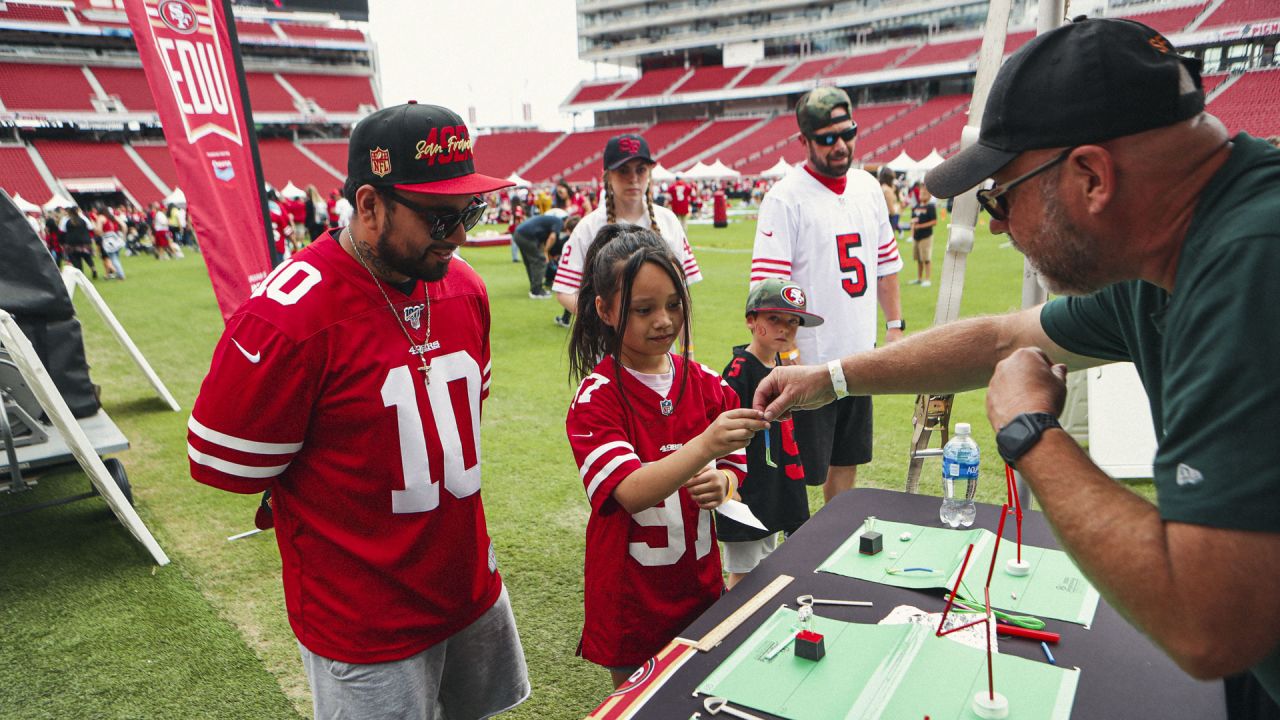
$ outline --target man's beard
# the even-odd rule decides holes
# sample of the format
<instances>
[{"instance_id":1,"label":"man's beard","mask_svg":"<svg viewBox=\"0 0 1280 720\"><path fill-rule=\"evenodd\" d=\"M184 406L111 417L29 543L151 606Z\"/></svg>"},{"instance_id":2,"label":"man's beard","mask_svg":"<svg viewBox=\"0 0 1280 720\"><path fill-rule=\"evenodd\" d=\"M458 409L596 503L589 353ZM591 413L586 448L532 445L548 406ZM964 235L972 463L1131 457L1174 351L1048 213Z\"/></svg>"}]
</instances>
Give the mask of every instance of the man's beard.
<instances>
[{"instance_id":1,"label":"man's beard","mask_svg":"<svg viewBox=\"0 0 1280 720\"><path fill-rule=\"evenodd\" d=\"M1109 284L1099 258L1100 243L1071 222L1057 196L1057 183L1043 182L1040 191L1043 219L1035 242L1036 248L1033 258L1010 236L1011 241L1027 258L1043 279L1044 283L1051 293L1067 295L1087 295Z\"/></svg>"},{"instance_id":2,"label":"man's beard","mask_svg":"<svg viewBox=\"0 0 1280 720\"><path fill-rule=\"evenodd\" d=\"M851 167L853 149L849 147L847 156L841 160L831 162L832 155L828 155L825 161L821 159L813 146L809 144L808 151L809 163L821 174L828 177L837 178L846 176Z\"/></svg>"},{"instance_id":3,"label":"man's beard","mask_svg":"<svg viewBox=\"0 0 1280 720\"><path fill-rule=\"evenodd\" d=\"M429 253L439 245L434 242L418 257L398 253L392 246L391 239L394 229L394 225L389 215L381 233L378 238L370 263L384 276L393 273L428 282L438 281L447 274L449 261L431 263Z\"/></svg>"}]
</instances>

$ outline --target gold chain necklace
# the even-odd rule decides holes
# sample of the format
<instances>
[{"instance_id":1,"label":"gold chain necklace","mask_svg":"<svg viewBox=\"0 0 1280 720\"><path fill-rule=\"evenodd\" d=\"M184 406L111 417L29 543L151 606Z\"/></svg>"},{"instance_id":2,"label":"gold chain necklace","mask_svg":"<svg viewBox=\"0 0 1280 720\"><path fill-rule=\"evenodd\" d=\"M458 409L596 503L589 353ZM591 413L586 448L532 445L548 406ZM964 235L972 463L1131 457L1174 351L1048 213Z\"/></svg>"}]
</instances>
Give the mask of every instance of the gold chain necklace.
<instances>
[{"instance_id":1,"label":"gold chain necklace","mask_svg":"<svg viewBox=\"0 0 1280 720\"><path fill-rule=\"evenodd\" d=\"M426 336L422 344L417 345L408 331L377 277L370 268L348 227L346 233L348 239L351 243L356 259L369 275L382 296L397 325L405 336L409 343L411 353L418 355L421 365L419 369L424 376L425 382L429 384L431 369L425 359L425 355L429 348L431 332L431 305L428 285L424 282L425 309L427 325Z\"/></svg>"}]
</instances>

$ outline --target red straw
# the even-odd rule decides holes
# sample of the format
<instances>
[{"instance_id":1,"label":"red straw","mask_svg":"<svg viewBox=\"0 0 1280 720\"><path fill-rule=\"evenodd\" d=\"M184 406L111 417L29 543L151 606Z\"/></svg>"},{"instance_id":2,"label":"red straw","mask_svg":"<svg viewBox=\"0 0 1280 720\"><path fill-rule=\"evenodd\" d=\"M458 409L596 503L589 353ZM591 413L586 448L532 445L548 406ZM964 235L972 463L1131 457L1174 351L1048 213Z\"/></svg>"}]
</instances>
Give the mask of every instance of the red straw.
<instances>
[{"instance_id":1,"label":"red straw","mask_svg":"<svg viewBox=\"0 0 1280 720\"><path fill-rule=\"evenodd\" d=\"M1006 518L1009 511L1008 505L1003 505L1000 515L1000 521L998 526L997 537L989 569L989 574L984 587L989 588L993 575L998 553Z\"/></svg>"},{"instance_id":2,"label":"red straw","mask_svg":"<svg viewBox=\"0 0 1280 720\"><path fill-rule=\"evenodd\" d=\"M936 636L940 637L953 631L963 628L956 628L951 631L943 632L945 622L955 599L958 595L958 591L974 547L973 544L970 544L960 570L956 583L949 596L940 621ZM963 627L975 624L971 623Z\"/></svg>"},{"instance_id":3,"label":"red straw","mask_svg":"<svg viewBox=\"0 0 1280 720\"><path fill-rule=\"evenodd\" d=\"M987 655L989 690L989 695L992 702L994 702L994 688L993 665L991 642L991 609L989 597L989 583L988 587L984 588L984 592L986 608L987 632Z\"/></svg>"},{"instance_id":4,"label":"red straw","mask_svg":"<svg viewBox=\"0 0 1280 720\"><path fill-rule=\"evenodd\" d=\"M1009 506L1013 507L1016 513L1017 547L1017 562L1021 564L1021 535L1023 515L1019 496L1017 491L1015 475L1011 466L1006 463L1006 472L1007 488L1009 499Z\"/></svg>"}]
</instances>

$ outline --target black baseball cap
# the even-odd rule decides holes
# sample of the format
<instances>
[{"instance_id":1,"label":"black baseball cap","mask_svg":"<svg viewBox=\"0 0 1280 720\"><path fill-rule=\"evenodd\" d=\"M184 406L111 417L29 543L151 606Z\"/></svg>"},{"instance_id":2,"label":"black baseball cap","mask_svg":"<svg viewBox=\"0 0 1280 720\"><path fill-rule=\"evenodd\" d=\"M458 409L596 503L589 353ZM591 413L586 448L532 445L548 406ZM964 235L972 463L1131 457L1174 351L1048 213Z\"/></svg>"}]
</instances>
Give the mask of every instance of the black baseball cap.
<instances>
[{"instance_id":1,"label":"black baseball cap","mask_svg":"<svg viewBox=\"0 0 1280 720\"><path fill-rule=\"evenodd\" d=\"M613 137L608 141L603 156L603 165L605 170L613 170L635 158L640 158L649 163L654 163L649 146L644 138L637 134L623 134Z\"/></svg>"},{"instance_id":2,"label":"black baseball cap","mask_svg":"<svg viewBox=\"0 0 1280 720\"><path fill-rule=\"evenodd\" d=\"M411 102L386 108L366 116L353 128L349 142L348 165L348 182L358 187L365 184L395 188L409 192L451 195L477 195L512 186L510 181L480 174L475 171L473 156L474 142L462 118L448 108Z\"/></svg>"},{"instance_id":3,"label":"black baseball cap","mask_svg":"<svg viewBox=\"0 0 1280 720\"><path fill-rule=\"evenodd\" d=\"M1200 73L1200 60L1179 56L1170 42L1156 30L1137 22L1118 19L1081 19L1034 38L1012 55L998 72L987 100L978 141L927 173L924 183L934 196L952 198L983 182L1024 151L1096 143L1170 125L1189 119L1204 110L1204 96Z\"/></svg>"}]
</instances>

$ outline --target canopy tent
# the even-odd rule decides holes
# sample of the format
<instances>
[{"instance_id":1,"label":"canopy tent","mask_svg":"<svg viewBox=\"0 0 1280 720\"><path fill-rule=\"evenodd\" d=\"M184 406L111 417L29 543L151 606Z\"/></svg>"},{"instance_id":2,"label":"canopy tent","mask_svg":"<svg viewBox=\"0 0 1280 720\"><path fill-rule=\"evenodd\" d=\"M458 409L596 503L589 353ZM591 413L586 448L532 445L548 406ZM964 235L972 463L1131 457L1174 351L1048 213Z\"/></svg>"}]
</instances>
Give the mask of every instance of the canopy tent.
<instances>
[{"instance_id":1,"label":"canopy tent","mask_svg":"<svg viewBox=\"0 0 1280 720\"><path fill-rule=\"evenodd\" d=\"M682 173L685 178L693 180L712 180L718 177L707 165L700 161L693 166L689 168Z\"/></svg>"},{"instance_id":2,"label":"canopy tent","mask_svg":"<svg viewBox=\"0 0 1280 720\"><path fill-rule=\"evenodd\" d=\"M515 172L513 172L505 178L508 181L519 187L530 187L532 183L520 176Z\"/></svg>"},{"instance_id":3,"label":"canopy tent","mask_svg":"<svg viewBox=\"0 0 1280 720\"><path fill-rule=\"evenodd\" d=\"M944 158L938 152L935 148L924 158L917 163L919 169L926 171L930 170L944 162Z\"/></svg>"},{"instance_id":4,"label":"canopy tent","mask_svg":"<svg viewBox=\"0 0 1280 720\"><path fill-rule=\"evenodd\" d=\"M903 150L899 155L886 164L891 169L896 172L908 173L916 169L918 164L917 161L912 158Z\"/></svg>"},{"instance_id":5,"label":"canopy tent","mask_svg":"<svg viewBox=\"0 0 1280 720\"><path fill-rule=\"evenodd\" d=\"M718 159L707 169L714 172L716 178L724 179L729 178L736 178L741 177L741 173L730 168Z\"/></svg>"},{"instance_id":6,"label":"canopy tent","mask_svg":"<svg viewBox=\"0 0 1280 720\"><path fill-rule=\"evenodd\" d=\"M75 202L57 193L55 193L51 199L43 205L43 210L48 211L55 210L61 208L72 208L77 207Z\"/></svg>"},{"instance_id":7,"label":"canopy tent","mask_svg":"<svg viewBox=\"0 0 1280 720\"><path fill-rule=\"evenodd\" d=\"M780 178L785 176L791 170L793 166L789 163L783 157L779 157L778 162L768 169L760 173L761 176L767 178Z\"/></svg>"},{"instance_id":8,"label":"canopy tent","mask_svg":"<svg viewBox=\"0 0 1280 720\"><path fill-rule=\"evenodd\" d=\"M21 212L29 214L39 214L41 211L41 207L25 199L19 194L12 195L12 200Z\"/></svg>"},{"instance_id":9,"label":"canopy tent","mask_svg":"<svg viewBox=\"0 0 1280 720\"><path fill-rule=\"evenodd\" d=\"M676 179L676 174L667 169L658 162L651 170L650 175L651 179L661 182L670 182Z\"/></svg>"},{"instance_id":10,"label":"canopy tent","mask_svg":"<svg viewBox=\"0 0 1280 720\"><path fill-rule=\"evenodd\" d=\"M283 189L279 193L281 197L299 199L305 199L306 195L305 191L299 188L290 181L289 181Z\"/></svg>"},{"instance_id":11,"label":"canopy tent","mask_svg":"<svg viewBox=\"0 0 1280 720\"><path fill-rule=\"evenodd\" d=\"M180 188L176 187L168 196L164 198L163 202L166 206L171 205L186 207L187 201L185 194Z\"/></svg>"}]
</instances>

